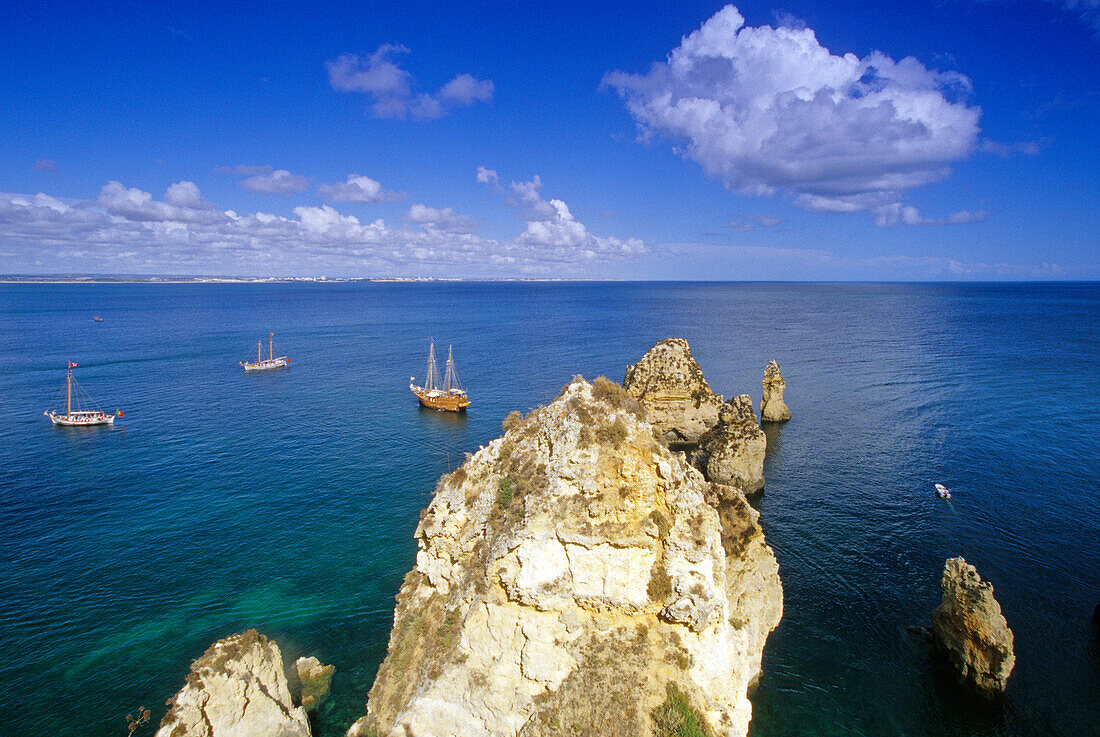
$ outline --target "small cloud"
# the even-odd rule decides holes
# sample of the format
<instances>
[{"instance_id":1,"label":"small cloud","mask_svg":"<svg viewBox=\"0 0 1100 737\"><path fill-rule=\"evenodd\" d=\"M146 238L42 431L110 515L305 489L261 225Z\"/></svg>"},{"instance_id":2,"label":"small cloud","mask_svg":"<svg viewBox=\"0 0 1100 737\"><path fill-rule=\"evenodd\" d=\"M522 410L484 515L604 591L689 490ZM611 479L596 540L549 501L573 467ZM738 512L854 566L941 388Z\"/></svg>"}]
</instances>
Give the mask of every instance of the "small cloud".
<instances>
[{"instance_id":1,"label":"small cloud","mask_svg":"<svg viewBox=\"0 0 1100 737\"><path fill-rule=\"evenodd\" d=\"M1017 155L1022 155L1031 156L1039 154L1041 149L1040 143L1031 141L1023 141L1011 143L1005 143L999 142L989 139L983 139L980 145L980 150L984 153L989 153L1002 158L1007 158Z\"/></svg>"},{"instance_id":2,"label":"small cloud","mask_svg":"<svg viewBox=\"0 0 1100 737\"><path fill-rule=\"evenodd\" d=\"M988 216L984 209L971 211L967 210L957 211L942 219L927 218L922 215L916 207L894 203L877 208L874 213L874 220L876 225L883 227L902 225L951 225L984 222Z\"/></svg>"},{"instance_id":3,"label":"small cloud","mask_svg":"<svg viewBox=\"0 0 1100 737\"><path fill-rule=\"evenodd\" d=\"M608 210L603 210L600 214L601 217L608 218L612 218L617 215L617 211L613 209L606 209Z\"/></svg>"},{"instance_id":4,"label":"small cloud","mask_svg":"<svg viewBox=\"0 0 1100 737\"><path fill-rule=\"evenodd\" d=\"M452 109L471 105L477 102L490 102L495 88L491 80L480 80L467 73L459 74L442 86L436 94L413 93L413 75L398 65L396 58L411 51L402 44L383 44L367 57L345 53L325 63L330 85L334 91L348 93L357 92L366 94L373 99L371 112L376 118L429 120L444 116Z\"/></svg>"},{"instance_id":5,"label":"small cloud","mask_svg":"<svg viewBox=\"0 0 1100 737\"><path fill-rule=\"evenodd\" d=\"M472 232L475 228L467 215L456 215L451 207L435 209L419 203L411 206L405 217L408 221L450 232Z\"/></svg>"},{"instance_id":6,"label":"small cloud","mask_svg":"<svg viewBox=\"0 0 1100 737\"><path fill-rule=\"evenodd\" d=\"M782 222L782 218L764 214L749 214L736 217L732 220L729 226L734 232L747 232L755 229L772 227Z\"/></svg>"},{"instance_id":7,"label":"small cloud","mask_svg":"<svg viewBox=\"0 0 1100 737\"><path fill-rule=\"evenodd\" d=\"M786 28L794 30L803 30L807 28L807 23L802 19L788 12L783 11L773 10L773 17L775 20L777 28Z\"/></svg>"},{"instance_id":8,"label":"small cloud","mask_svg":"<svg viewBox=\"0 0 1100 737\"><path fill-rule=\"evenodd\" d=\"M345 182L341 183L321 185L318 190L322 196L335 201L369 203L402 199L404 195L385 190L379 182L369 177L353 174L349 174Z\"/></svg>"},{"instance_id":9,"label":"small cloud","mask_svg":"<svg viewBox=\"0 0 1100 737\"><path fill-rule=\"evenodd\" d=\"M499 180L498 173L494 170L482 166L477 167L476 181L480 183L493 184L498 184Z\"/></svg>"},{"instance_id":10,"label":"small cloud","mask_svg":"<svg viewBox=\"0 0 1100 737\"><path fill-rule=\"evenodd\" d=\"M36 171L53 172L57 172L56 162L52 159L39 159L34 164L32 169Z\"/></svg>"},{"instance_id":11,"label":"small cloud","mask_svg":"<svg viewBox=\"0 0 1100 737\"><path fill-rule=\"evenodd\" d=\"M289 194L304 191L309 185L308 179L302 176L291 174L288 170L278 169L271 170L255 174L241 181L241 186L252 192L278 194Z\"/></svg>"},{"instance_id":12,"label":"small cloud","mask_svg":"<svg viewBox=\"0 0 1100 737\"><path fill-rule=\"evenodd\" d=\"M233 167L221 166L215 167L214 171L220 173L225 173L234 174L242 176L249 176L269 173L273 171L275 167L267 166L238 165Z\"/></svg>"}]
</instances>

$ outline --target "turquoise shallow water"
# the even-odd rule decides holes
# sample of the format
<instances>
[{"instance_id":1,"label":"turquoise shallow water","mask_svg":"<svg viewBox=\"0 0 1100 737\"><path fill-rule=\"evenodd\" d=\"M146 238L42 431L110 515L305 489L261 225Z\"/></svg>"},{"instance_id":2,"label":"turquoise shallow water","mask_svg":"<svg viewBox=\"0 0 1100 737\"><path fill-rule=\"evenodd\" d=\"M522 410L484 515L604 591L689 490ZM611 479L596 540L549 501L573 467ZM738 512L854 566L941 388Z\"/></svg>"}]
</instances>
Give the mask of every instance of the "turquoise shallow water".
<instances>
[{"instance_id":1,"label":"turquoise shallow water","mask_svg":"<svg viewBox=\"0 0 1100 737\"><path fill-rule=\"evenodd\" d=\"M289 656L313 654L338 666L333 695L316 719L317 734L337 736L358 716L387 642L395 591L414 558L413 529L438 477L497 434L504 414L548 401L575 373L616 379L658 339L685 336L716 392L759 394L763 367L774 357L783 367L794 420L769 432L766 492L758 502L765 531L779 559L786 597L785 619L768 642L751 731L755 735L1079 735L1100 733L1100 641L1089 620L1100 595L1100 289L1099 285L447 284L241 284L237 285L0 285L0 391L7 419L0 432L0 734L124 736L124 715L144 703L158 720L194 658L215 638L253 625L278 639ZM1016 637L1017 666L1002 706L982 709L929 670L927 648L905 628L928 623L944 558L962 554L993 584ZM454 344L459 373L476 402L464 418L420 410L407 389L409 375L421 376L428 339ZM126 410L116 429L55 430L41 414L62 387L66 360L78 361L77 377L104 408ZM245 376L237 365L270 329L294 363L287 371ZM938 480L956 491L950 503L935 500L930 487Z\"/></svg>"}]
</instances>

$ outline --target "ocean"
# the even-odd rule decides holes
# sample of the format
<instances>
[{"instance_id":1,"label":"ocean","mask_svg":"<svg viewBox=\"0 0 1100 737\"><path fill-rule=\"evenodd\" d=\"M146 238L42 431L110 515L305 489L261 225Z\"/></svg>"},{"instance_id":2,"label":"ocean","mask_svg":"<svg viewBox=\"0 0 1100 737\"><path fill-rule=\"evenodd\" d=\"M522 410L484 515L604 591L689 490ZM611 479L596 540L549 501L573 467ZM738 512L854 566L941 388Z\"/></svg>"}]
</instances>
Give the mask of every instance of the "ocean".
<instances>
[{"instance_id":1,"label":"ocean","mask_svg":"<svg viewBox=\"0 0 1100 737\"><path fill-rule=\"evenodd\" d=\"M782 366L793 420L768 429L767 488L756 502L767 539L778 556L785 595L784 619L767 643L750 732L755 737L818 735L1100 735L1100 630L1090 621L1100 597L1100 295L1099 284L355 283L229 284L0 284L0 572L0 734L96 737L126 735L126 715L144 704L154 716L136 735L150 735L195 658L220 637L252 626L277 640L288 658L311 654L337 667L332 695L315 717L315 735L338 737L359 715L386 648L396 590L415 558L413 531L439 477L500 433L504 415L548 402L575 374L621 380L627 366L663 337L685 337L715 392L760 396L763 370L772 358ZM992 584L1014 635L1017 662L1002 703L977 704L930 664L927 645L908 628L929 625L944 559L962 554ZM474 402L464 417L421 410L407 388L410 375L421 379L431 338L442 357L452 344L458 373ZM77 379L103 409L125 412L113 429L55 429L41 413L56 405L70 360ZM293 364L287 370L246 375L239 365L271 331ZM955 492L949 501L934 498L936 481Z\"/></svg>"}]
</instances>

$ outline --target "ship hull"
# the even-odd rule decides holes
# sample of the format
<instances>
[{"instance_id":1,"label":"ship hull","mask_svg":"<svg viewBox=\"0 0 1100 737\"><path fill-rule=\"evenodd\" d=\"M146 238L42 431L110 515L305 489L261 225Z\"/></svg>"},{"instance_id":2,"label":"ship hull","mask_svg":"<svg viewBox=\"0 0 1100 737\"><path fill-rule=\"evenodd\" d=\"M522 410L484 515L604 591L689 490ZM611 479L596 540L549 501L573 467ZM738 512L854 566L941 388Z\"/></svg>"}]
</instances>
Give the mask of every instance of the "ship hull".
<instances>
[{"instance_id":1,"label":"ship hull","mask_svg":"<svg viewBox=\"0 0 1100 737\"><path fill-rule=\"evenodd\" d=\"M416 395L421 406L439 411L458 412L465 412L470 402L465 393L447 393L436 390L426 391L419 387L410 386L410 390Z\"/></svg>"},{"instance_id":2,"label":"ship hull","mask_svg":"<svg viewBox=\"0 0 1100 737\"><path fill-rule=\"evenodd\" d=\"M103 413L85 413L81 412L67 415L60 415L53 413L46 413L53 424L57 426L74 427L88 427L109 425L113 425L116 416Z\"/></svg>"},{"instance_id":3,"label":"ship hull","mask_svg":"<svg viewBox=\"0 0 1100 737\"><path fill-rule=\"evenodd\" d=\"M285 357L275 359L270 359L254 363L241 362L240 364L246 372L255 371L272 370L289 366L289 359Z\"/></svg>"}]
</instances>

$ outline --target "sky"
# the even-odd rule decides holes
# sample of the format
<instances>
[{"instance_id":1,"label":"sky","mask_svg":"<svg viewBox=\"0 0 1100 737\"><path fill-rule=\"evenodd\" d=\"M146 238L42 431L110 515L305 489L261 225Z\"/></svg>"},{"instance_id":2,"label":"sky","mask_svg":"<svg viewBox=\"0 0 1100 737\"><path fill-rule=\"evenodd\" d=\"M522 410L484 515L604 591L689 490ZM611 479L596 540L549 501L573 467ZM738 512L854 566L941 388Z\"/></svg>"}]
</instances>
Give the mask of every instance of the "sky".
<instances>
[{"instance_id":1,"label":"sky","mask_svg":"<svg viewBox=\"0 0 1100 737\"><path fill-rule=\"evenodd\" d=\"M609 3L523 1L342 3L6 3L0 14L0 274L151 274L249 276L554 278L737 280L1100 280L1100 0L788 1Z\"/></svg>"}]
</instances>

